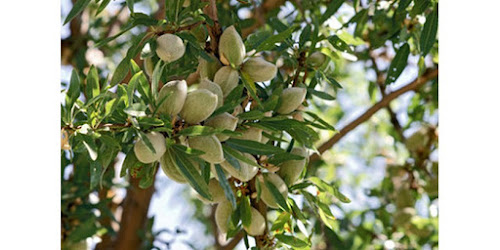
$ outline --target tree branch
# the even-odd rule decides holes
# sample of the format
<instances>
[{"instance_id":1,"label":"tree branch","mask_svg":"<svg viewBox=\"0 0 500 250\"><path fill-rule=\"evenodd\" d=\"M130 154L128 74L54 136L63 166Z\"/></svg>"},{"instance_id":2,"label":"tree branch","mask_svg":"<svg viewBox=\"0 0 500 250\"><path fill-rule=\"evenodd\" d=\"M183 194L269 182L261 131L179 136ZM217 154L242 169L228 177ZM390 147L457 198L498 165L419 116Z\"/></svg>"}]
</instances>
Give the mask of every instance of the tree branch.
<instances>
[{"instance_id":1,"label":"tree branch","mask_svg":"<svg viewBox=\"0 0 500 250\"><path fill-rule=\"evenodd\" d=\"M412 82L399 89L392 92L388 94L364 113L356 119L347 125L343 128L336 134L318 148L318 152L321 154L332 147L336 143L341 139L348 133L367 120L378 111L383 108L387 106L390 102L406 92L412 91L418 88L430 80L438 76L438 68L426 72L420 77L419 77ZM312 154L310 158L310 163L319 160L320 155L316 154Z\"/></svg>"}]
</instances>

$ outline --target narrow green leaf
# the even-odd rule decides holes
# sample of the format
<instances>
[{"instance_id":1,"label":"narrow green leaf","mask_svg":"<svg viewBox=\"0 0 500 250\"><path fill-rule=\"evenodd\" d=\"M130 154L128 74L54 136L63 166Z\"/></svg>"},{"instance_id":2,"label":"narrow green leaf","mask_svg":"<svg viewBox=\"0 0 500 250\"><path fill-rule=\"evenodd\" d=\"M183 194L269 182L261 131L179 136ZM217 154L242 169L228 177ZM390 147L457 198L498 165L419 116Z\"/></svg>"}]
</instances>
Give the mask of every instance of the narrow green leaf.
<instances>
[{"instance_id":1,"label":"narrow green leaf","mask_svg":"<svg viewBox=\"0 0 500 250\"><path fill-rule=\"evenodd\" d=\"M265 180L265 184L268 189L272 195L279 207L285 211L290 212L290 209L285 199L275 185L266 179Z\"/></svg>"},{"instance_id":2,"label":"narrow green leaf","mask_svg":"<svg viewBox=\"0 0 500 250\"><path fill-rule=\"evenodd\" d=\"M173 147L174 151L170 152L170 149L167 149L166 153L172 153L174 154L173 159L175 159L177 166L181 173L186 179L193 188L203 197L209 200L213 200L212 199L211 195L208 190L208 185L200 174L191 163L188 159L188 155L184 154L184 152L180 151Z\"/></svg>"},{"instance_id":3,"label":"narrow green leaf","mask_svg":"<svg viewBox=\"0 0 500 250\"><path fill-rule=\"evenodd\" d=\"M99 161L94 161L90 162L90 188L91 190L95 188L99 183L100 182L103 171L103 167Z\"/></svg>"},{"instance_id":4,"label":"narrow green leaf","mask_svg":"<svg viewBox=\"0 0 500 250\"><path fill-rule=\"evenodd\" d=\"M87 76L86 84L86 88L87 98L90 99L93 97L98 96L100 93L99 77L98 74L97 69L92 65Z\"/></svg>"},{"instance_id":5,"label":"narrow green leaf","mask_svg":"<svg viewBox=\"0 0 500 250\"><path fill-rule=\"evenodd\" d=\"M80 80L78 76L78 74L74 68L72 71L72 72L70 80L70 83L67 94L68 98L66 105L71 106L77 100L80 95Z\"/></svg>"},{"instance_id":6,"label":"narrow green leaf","mask_svg":"<svg viewBox=\"0 0 500 250\"><path fill-rule=\"evenodd\" d=\"M203 151L199 150L184 146L185 145L178 144L174 144L171 146L177 150L181 151L186 154L192 156L196 156L203 155L204 153Z\"/></svg>"},{"instance_id":7,"label":"narrow green leaf","mask_svg":"<svg viewBox=\"0 0 500 250\"><path fill-rule=\"evenodd\" d=\"M127 154L123 162L122 167L120 173L120 177L124 177L126 174L128 169L130 169L135 166L139 162L135 155L133 148L127 153Z\"/></svg>"},{"instance_id":8,"label":"narrow green leaf","mask_svg":"<svg viewBox=\"0 0 500 250\"><path fill-rule=\"evenodd\" d=\"M69 22L77 15L84 10L91 0L78 0L73 6L65 20L63 25L65 25Z\"/></svg>"},{"instance_id":9,"label":"narrow green leaf","mask_svg":"<svg viewBox=\"0 0 500 250\"><path fill-rule=\"evenodd\" d=\"M258 107L262 107L262 104L256 92L257 90L255 84L256 83L252 80L250 78L247 73L241 72L241 78L244 85L251 97L257 102L258 106Z\"/></svg>"},{"instance_id":10,"label":"narrow green leaf","mask_svg":"<svg viewBox=\"0 0 500 250\"><path fill-rule=\"evenodd\" d=\"M166 64L163 63L163 60L159 60L155 66L152 77L151 84L153 98L156 102L158 95L159 82L165 70L164 69Z\"/></svg>"},{"instance_id":11,"label":"narrow green leaf","mask_svg":"<svg viewBox=\"0 0 500 250\"><path fill-rule=\"evenodd\" d=\"M429 14L426 18L426 21L423 28L422 33L420 37L420 49L422 53L422 57L423 56L427 55L432 48L436 40L437 31L438 25L438 13L437 8Z\"/></svg>"},{"instance_id":12,"label":"narrow green leaf","mask_svg":"<svg viewBox=\"0 0 500 250\"><path fill-rule=\"evenodd\" d=\"M286 235L282 234L278 234L274 236L281 242L291 246L294 247L302 248L310 246L309 245L309 244L293 236Z\"/></svg>"},{"instance_id":13,"label":"narrow green leaf","mask_svg":"<svg viewBox=\"0 0 500 250\"><path fill-rule=\"evenodd\" d=\"M387 77L385 83L387 85L395 82L401 74L407 65L408 57L410 52L410 48L408 44L409 43L406 43L400 47L390 65L387 71Z\"/></svg>"},{"instance_id":14,"label":"narrow green leaf","mask_svg":"<svg viewBox=\"0 0 500 250\"><path fill-rule=\"evenodd\" d=\"M131 14L135 13L134 12L134 2L136 1L132 0L126 0L127 6L129 9Z\"/></svg>"},{"instance_id":15,"label":"narrow green leaf","mask_svg":"<svg viewBox=\"0 0 500 250\"><path fill-rule=\"evenodd\" d=\"M143 171L144 171L139 182L139 187L143 189L145 189L149 187L153 184L156 171L156 170L158 166L157 162L152 164L148 164L148 166L140 170Z\"/></svg>"},{"instance_id":16,"label":"narrow green leaf","mask_svg":"<svg viewBox=\"0 0 500 250\"><path fill-rule=\"evenodd\" d=\"M325 92L315 90L311 88L308 88L307 91L312 94L322 99L327 100L335 100L335 97L334 97L329 94Z\"/></svg>"},{"instance_id":17,"label":"narrow green leaf","mask_svg":"<svg viewBox=\"0 0 500 250\"><path fill-rule=\"evenodd\" d=\"M110 86L112 87L121 82L126 77L129 72L129 64L130 62L128 58L124 58L118 65L114 72L110 82Z\"/></svg>"},{"instance_id":18,"label":"narrow green leaf","mask_svg":"<svg viewBox=\"0 0 500 250\"><path fill-rule=\"evenodd\" d=\"M297 30L298 26L294 25L277 34L273 35L269 37L265 40L257 47L256 52L265 51L265 50L269 50L276 46L275 44L278 43L282 42L286 39L291 36L292 33L296 30Z\"/></svg>"},{"instance_id":19,"label":"narrow green leaf","mask_svg":"<svg viewBox=\"0 0 500 250\"><path fill-rule=\"evenodd\" d=\"M96 12L96 16L102 12L110 2L112 0L103 0L99 6Z\"/></svg>"},{"instance_id":20,"label":"narrow green leaf","mask_svg":"<svg viewBox=\"0 0 500 250\"><path fill-rule=\"evenodd\" d=\"M263 144L255 141L247 140L243 140L231 138L225 142L225 144L239 151L257 155L266 155L278 153L284 153L284 150L278 147L272 146L273 145Z\"/></svg>"},{"instance_id":21,"label":"narrow green leaf","mask_svg":"<svg viewBox=\"0 0 500 250\"><path fill-rule=\"evenodd\" d=\"M131 116L138 117L142 117L146 116L146 112L147 106L141 103L133 103L133 104L123 110L125 113Z\"/></svg>"},{"instance_id":22,"label":"narrow green leaf","mask_svg":"<svg viewBox=\"0 0 500 250\"><path fill-rule=\"evenodd\" d=\"M287 222L289 222L291 215L290 213L286 212L282 212L274 222L270 230L270 231L281 230L282 230Z\"/></svg>"},{"instance_id":23,"label":"narrow green leaf","mask_svg":"<svg viewBox=\"0 0 500 250\"><path fill-rule=\"evenodd\" d=\"M336 129L331 125L319 117L319 116L314 113L309 111L305 111L306 114L310 116L316 121L317 121L324 126L333 131L336 131Z\"/></svg>"},{"instance_id":24,"label":"narrow green leaf","mask_svg":"<svg viewBox=\"0 0 500 250\"><path fill-rule=\"evenodd\" d=\"M237 205L236 204L236 199L227 179L221 166L219 165L221 164L215 164L215 167L217 175L219 179L219 182L224 191L224 193L227 199L231 202L233 209L236 209Z\"/></svg>"},{"instance_id":25,"label":"narrow green leaf","mask_svg":"<svg viewBox=\"0 0 500 250\"><path fill-rule=\"evenodd\" d=\"M223 149L224 157L229 164L233 167L238 170L240 170L241 166L237 158L236 158L228 152L228 150Z\"/></svg>"},{"instance_id":26,"label":"narrow green leaf","mask_svg":"<svg viewBox=\"0 0 500 250\"><path fill-rule=\"evenodd\" d=\"M333 36L328 37L328 40L332 45L334 47L340 51L343 52L353 53L353 52L349 45L339 37L337 35L333 35Z\"/></svg>"},{"instance_id":27,"label":"narrow green leaf","mask_svg":"<svg viewBox=\"0 0 500 250\"><path fill-rule=\"evenodd\" d=\"M242 222L243 226L250 226L252 219L251 209L250 200L248 196L243 196L240 201L240 218Z\"/></svg>"},{"instance_id":28,"label":"narrow green leaf","mask_svg":"<svg viewBox=\"0 0 500 250\"><path fill-rule=\"evenodd\" d=\"M328 5L326 10L320 18L319 23L320 24L322 24L333 15L334 15L341 6L343 4L344 0L332 0Z\"/></svg>"},{"instance_id":29,"label":"narrow green leaf","mask_svg":"<svg viewBox=\"0 0 500 250\"><path fill-rule=\"evenodd\" d=\"M269 158L268 163L270 163L274 165L277 165L283 162L291 160L300 160L304 159L304 157L286 152L284 153L280 153L276 154Z\"/></svg>"},{"instance_id":30,"label":"narrow green leaf","mask_svg":"<svg viewBox=\"0 0 500 250\"><path fill-rule=\"evenodd\" d=\"M156 149L155 151L154 147L148 137L143 132L138 130L137 133L139 138L144 142L147 147L153 154L156 153Z\"/></svg>"},{"instance_id":31,"label":"narrow green leaf","mask_svg":"<svg viewBox=\"0 0 500 250\"><path fill-rule=\"evenodd\" d=\"M127 90L128 102L129 106L133 104L133 99L134 93L137 87L140 75L142 74L142 71L133 75L128 84Z\"/></svg>"}]
</instances>

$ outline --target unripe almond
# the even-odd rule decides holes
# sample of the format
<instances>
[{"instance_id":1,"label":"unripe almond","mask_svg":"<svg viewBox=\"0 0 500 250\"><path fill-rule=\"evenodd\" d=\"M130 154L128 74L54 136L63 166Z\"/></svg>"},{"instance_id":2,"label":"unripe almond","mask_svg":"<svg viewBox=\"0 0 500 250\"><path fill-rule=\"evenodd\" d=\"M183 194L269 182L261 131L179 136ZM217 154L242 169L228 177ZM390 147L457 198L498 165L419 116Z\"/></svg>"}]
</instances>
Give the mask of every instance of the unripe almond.
<instances>
[{"instance_id":1,"label":"unripe almond","mask_svg":"<svg viewBox=\"0 0 500 250\"><path fill-rule=\"evenodd\" d=\"M250 180L256 175L258 171L258 167L251 165L248 164L239 160L238 161L241 169L237 169L228 162L226 161L222 162L221 165L225 170L235 178L243 182L246 182ZM255 162L257 162L255 158L251 155L247 153L243 153L244 156L251 160Z\"/></svg>"},{"instance_id":2,"label":"unripe almond","mask_svg":"<svg viewBox=\"0 0 500 250\"><path fill-rule=\"evenodd\" d=\"M226 200L226 198L224 192L217 179L213 178L211 178L208 184L208 190L211 195L212 199L212 201L210 201L204 198L197 193L196 194L196 195L200 200L206 204L213 204L222 202Z\"/></svg>"},{"instance_id":3,"label":"unripe almond","mask_svg":"<svg viewBox=\"0 0 500 250\"><path fill-rule=\"evenodd\" d=\"M243 134L240 136L231 136L236 139L249 140L260 142L262 138L262 129L257 128L253 127L250 127L245 130L236 130L236 132L240 132Z\"/></svg>"},{"instance_id":4,"label":"unripe almond","mask_svg":"<svg viewBox=\"0 0 500 250\"><path fill-rule=\"evenodd\" d=\"M207 126L233 131L236 129L238 118L237 118L226 112L219 115L213 117L207 120L204 124ZM231 136L221 134L217 134L216 137L222 142L227 140Z\"/></svg>"},{"instance_id":5,"label":"unripe almond","mask_svg":"<svg viewBox=\"0 0 500 250\"><path fill-rule=\"evenodd\" d=\"M233 212L231 203L230 202L226 200L218 204L216 209L215 212L215 218L216 224L221 234L226 234L228 230L228 228L229 220Z\"/></svg>"},{"instance_id":6,"label":"unripe almond","mask_svg":"<svg viewBox=\"0 0 500 250\"><path fill-rule=\"evenodd\" d=\"M292 88L287 88L282 91L280 98L280 102L277 107L276 112L280 114L288 114L292 112L298 108L304 100L304 99L306 95L307 91L305 88L295 87L290 87Z\"/></svg>"},{"instance_id":7,"label":"unripe almond","mask_svg":"<svg viewBox=\"0 0 500 250\"><path fill-rule=\"evenodd\" d=\"M223 96L226 97L233 89L237 87L239 80L239 75L238 71L234 69L229 66L223 66L216 72L214 78L214 82L218 84L221 88L223 93Z\"/></svg>"},{"instance_id":8,"label":"unripe almond","mask_svg":"<svg viewBox=\"0 0 500 250\"><path fill-rule=\"evenodd\" d=\"M283 180L287 185L291 185L295 184L307 163L308 155L306 149L299 147L301 148L293 148L290 153L292 154L304 157L304 159L300 160L291 160L283 162L279 165L280 169L277 173Z\"/></svg>"},{"instance_id":9,"label":"unripe almond","mask_svg":"<svg viewBox=\"0 0 500 250\"><path fill-rule=\"evenodd\" d=\"M166 150L166 144L165 137L160 133L154 131L147 134L146 135L155 150L155 153L149 150L149 149L143 141L144 140L140 139L135 143L134 148L134 152L138 160L143 163L151 163L156 161L160 159Z\"/></svg>"},{"instance_id":10,"label":"unripe almond","mask_svg":"<svg viewBox=\"0 0 500 250\"><path fill-rule=\"evenodd\" d=\"M166 97L166 98L161 104L158 108L158 113L163 114L167 114L172 116L176 116L182 109L184 105L187 95L187 85L186 81L182 80L175 80L169 82L165 84L159 92L157 102L159 102Z\"/></svg>"},{"instance_id":11,"label":"unripe almond","mask_svg":"<svg viewBox=\"0 0 500 250\"><path fill-rule=\"evenodd\" d=\"M266 225L266 221L262 214L256 209L254 207L250 207L251 209L251 222L249 226L243 226L248 235L255 236L261 235L264 233Z\"/></svg>"},{"instance_id":12,"label":"unripe almond","mask_svg":"<svg viewBox=\"0 0 500 250\"><path fill-rule=\"evenodd\" d=\"M219 85L205 78L206 79L202 79L199 85L199 89L206 89L213 93L217 95L217 104L216 108L218 108L222 106L223 104L223 93Z\"/></svg>"},{"instance_id":13,"label":"unripe almond","mask_svg":"<svg viewBox=\"0 0 500 250\"><path fill-rule=\"evenodd\" d=\"M255 57L257 58L251 58L246 61L242 66L242 72L246 73L254 82L263 82L268 81L272 79L276 76L277 71L277 67L273 64L261 58Z\"/></svg>"},{"instance_id":14,"label":"unripe almond","mask_svg":"<svg viewBox=\"0 0 500 250\"><path fill-rule=\"evenodd\" d=\"M210 62L200 57L198 67L199 74L201 79L206 78L210 80L214 80L215 81L214 77L218 71L222 66L220 62L214 55L210 54L210 58L213 60Z\"/></svg>"},{"instance_id":15,"label":"unripe almond","mask_svg":"<svg viewBox=\"0 0 500 250\"><path fill-rule=\"evenodd\" d=\"M318 51L314 52L309 56L308 61L311 66L315 68L320 67L326 60L326 55Z\"/></svg>"},{"instance_id":16,"label":"unripe almond","mask_svg":"<svg viewBox=\"0 0 500 250\"><path fill-rule=\"evenodd\" d=\"M214 164L223 162L225 160L224 157L221 143L214 134L209 136L201 136L191 137L187 140L190 147L205 152L204 154L200 155L200 158L210 163L214 163Z\"/></svg>"},{"instance_id":17,"label":"unripe almond","mask_svg":"<svg viewBox=\"0 0 500 250\"><path fill-rule=\"evenodd\" d=\"M267 173L265 174L264 175L264 179L272 183L279 191L282 195L285 200L287 199L288 193L288 189L286 184L277 174L273 173ZM259 180L261 185L262 190L261 193L261 197L262 201L270 207L273 208L277 208L279 207L274 197L267 187L267 186L263 181Z\"/></svg>"},{"instance_id":18,"label":"unripe almond","mask_svg":"<svg viewBox=\"0 0 500 250\"><path fill-rule=\"evenodd\" d=\"M160 159L160 165L163 171L167 177L176 182L181 183L185 183L187 182L183 175L180 173L177 164L173 158L173 156L169 149L166 150L166 151Z\"/></svg>"},{"instance_id":19,"label":"unripe almond","mask_svg":"<svg viewBox=\"0 0 500 250\"><path fill-rule=\"evenodd\" d=\"M232 66L234 68L238 67L242 63L245 56L246 52L245 46L240 35L236 30L234 26L229 26L231 27L226 28L222 34L219 41L219 52L221 61L223 64Z\"/></svg>"},{"instance_id":20,"label":"unripe almond","mask_svg":"<svg viewBox=\"0 0 500 250\"><path fill-rule=\"evenodd\" d=\"M196 124L201 122L208 118L215 110L217 106L218 100L217 95L205 89L199 89L188 93L183 107L180 113L181 118L185 120L189 124Z\"/></svg>"},{"instance_id":21,"label":"unripe almond","mask_svg":"<svg viewBox=\"0 0 500 250\"><path fill-rule=\"evenodd\" d=\"M167 33L168 34L164 34L157 38L157 44L156 53L160 59L168 63L172 62L177 60L183 56L185 52L185 46L181 38L175 35Z\"/></svg>"}]
</instances>

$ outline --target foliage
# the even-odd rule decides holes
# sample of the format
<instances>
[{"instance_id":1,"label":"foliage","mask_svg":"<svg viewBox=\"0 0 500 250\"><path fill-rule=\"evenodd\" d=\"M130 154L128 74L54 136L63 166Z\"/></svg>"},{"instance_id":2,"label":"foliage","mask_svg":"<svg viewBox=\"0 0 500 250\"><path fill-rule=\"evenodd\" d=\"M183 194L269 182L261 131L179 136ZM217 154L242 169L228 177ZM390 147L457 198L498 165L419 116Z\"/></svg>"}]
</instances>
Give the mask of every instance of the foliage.
<instances>
[{"instance_id":1,"label":"foliage","mask_svg":"<svg viewBox=\"0 0 500 250\"><path fill-rule=\"evenodd\" d=\"M387 248L408 249L438 246L437 216L423 216L416 205L420 202L437 203L438 164L434 156L437 152L437 80L426 79L411 98L409 105L402 111L407 117L403 123L389 104L377 121L369 121L360 141L341 143L340 148L326 152L321 159L308 161L297 182L286 185L288 193L282 197L280 186L265 179L263 173L275 173L283 162L304 159L289 152L295 147L306 147L311 155L316 154L328 137L338 134L337 123L346 119L351 111L336 101L350 93L350 97L369 96L363 101L370 105L401 85L407 68L416 68L420 77L437 68L438 58L437 21L439 4L433 0L371 1L262 1L254 6L252 1L217 1L216 11L209 10L216 1L182 0L151 1L131 0L117 2L77 0L64 22L76 27L62 42L62 61L73 66L70 81L61 85L65 98L61 104L62 149L61 154L61 211L62 245L67 248L92 236L100 237L103 242L120 240L119 233L113 225L121 223L116 216L117 207L126 205L114 201L117 190L151 189L162 162L141 163L134 152L134 145L140 138L152 153L156 150L146 135L153 130L165 136L165 144L177 170L199 196L211 201L212 195L207 185L211 177L217 177L226 197L233 205L233 213L228 223L227 237L240 241L243 237L246 247L297 249L344 249ZM211 112L211 117L227 112L239 118L238 127L234 131L206 126L203 122L189 125L179 117L158 112L158 108L168 97L158 98L159 89L172 80L186 80L191 92L200 82L198 66L201 59L210 62L220 59L217 41L224 30L233 25L242 36L247 58L258 56L278 67L277 75L269 81L256 82L237 65L231 65L240 75L238 86L225 97L223 105ZM380 182L365 188L367 198L376 204L357 208L348 204L359 202L341 187L362 184L363 173L353 181L335 177L336 170L348 165L340 158L357 154L368 166L381 156L386 162L385 174ZM225 161L235 169L258 167L258 173L248 181L229 178L223 164L207 162L203 150L189 147L186 137L225 135L232 138L221 143ZM173 63L158 59L156 38L167 33L178 35L185 44L185 54ZM305 100L291 114L278 114L275 110L283 104L282 91L292 87L307 88ZM265 234L255 237L255 246L251 245L243 228L251 222L250 206L257 208L267 219ZM143 249L152 249L167 244L156 239L161 232L152 231L153 218L146 219L138 234ZM214 235L218 247L217 230L209 229L210 217L202 216L204 207L199 201L193 201L197 208L196 219L207 223L207 232ZM268 208L261 198L263 188L268 189L279 208ZM262 131L262 139L243 138L250 127ZM319 64L310 56L319 51L325 58ZM356 74L361 74L365 84L356 83ZM390 146L376 143L391 137ZM82 23L82 15L88 18L86 31ZM243 11L250 11L253 16L245 17ZM109 9L118 8L116 15ZM266 10L266 4L276 8Z\"/></svg>"}]
</instances>

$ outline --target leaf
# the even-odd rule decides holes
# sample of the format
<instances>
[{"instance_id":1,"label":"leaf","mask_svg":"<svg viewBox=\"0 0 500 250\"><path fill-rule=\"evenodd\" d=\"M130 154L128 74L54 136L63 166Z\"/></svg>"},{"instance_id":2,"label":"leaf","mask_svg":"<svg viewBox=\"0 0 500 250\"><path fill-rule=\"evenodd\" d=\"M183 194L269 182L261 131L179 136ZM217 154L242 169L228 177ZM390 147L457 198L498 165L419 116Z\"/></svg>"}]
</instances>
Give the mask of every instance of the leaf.
<instances>
[{"instance_id":1,"label":"leaf","mask_svg":"<svg viewBox=\"0 0 500 250\"><path fill-rule=\"evenodd\" d=\"M139 162L136 156L135 155L133 148L128 152L123 162L122 167L120 173L120 177L124 177L125 176L127 172L125 172L129 169L133 168Z\"/></svg>"},{"instance_id":2,"label":"leaf","mask_svg":"<svg viewBox=\"0 0 500 250\"><path fill-rule=\"evenodd\" d=\"M174 144L171 146L177 150L181 151L186 154L192 156L198 156L204 154L204 152L203 151L188 147L185 146L180 144Z\"/></svg>"},{"instance_id":3,"label":"leaf","mask_svg":"<svg viewBox=\"0 0 500 250\"><path fill-rule=\"evenodd\" d=\"M235 209L237 205L236 204L236 199L232 190L221 166L219 165L221 164L215 164L215 168L217 175L219 179L219 182L222 188L227 199L231 202L233 209Z\"/></svg>"},{"instance_id":4,"label":"leaf","mask_svg":"<svg viewBox=\"0 0 500 250\"><path fill-rule=\"evenodd\" d=\"M85 9L86 7L90 2L90 0L78 0L73 6L68 15L65 19L63 25L65 25L69 22L77 15Z\"/></svg>"},{"instance_id":5,"label":"leaf","mask_svg":"<svg viewBox=\"0 0 500 250\"><path fill-rule=\"evenodd\" d=\"M97 145L96 145L94 140L89 136L85 135L81 135L82 141L87 150L92 161L94 161L97 159L98 155L98 150Z\"/></svg>"},{"instance_id":6,"label":"leaf","mask_svg":"<svg viewBox=\"0 0 500 250\"><path fill-rule=\"evenodd\" d=\"M89 70L89 72L87 76L86 84L86 88L87 98L90 99L93 97L98 96L100 93L99 78L98 73L96 68L92 65Z\"/></svg>"},{"instance_id":7,"label":"leaf","mask_svg":"<svg viewBox=\"0 0 500 250\"><path fill-rule=\"evenodd\" d=\"M334 97L329 94L325 92L315 90L311 88L308 88L307 91L312 94L322 99L327 100L335 100L335 97Z\"/></svg>"},{"instance_id":8,"label":"leaf","mask_svg":"<svg viewBox=\"0 0 500 250\"><path fill-rule=\"evenodd\" d=\"M317 115L314 113L309 111L305 111L306 114L310 116L315 120L313 121L317 121L324 126L329 129L333 131L336 131L336 129L331 125L322 119Z\"/></svg>"},{"instance_id":9,"label":"leaf","mask_svg":"<svg viewBox=\"0 0 500 250\"><path fill-rule=\"evenodd\" d=\"M183 129L177 133L177 135L182 136L204 136L211 135L215 133L215 129L214 128L207 126L195 125Z\"/></svg>"},{"instance_id":10,"label":"leaf","mask_svg":"<svg viewBox=\"0 0 500 250\"><path fill-rule=\"evenodd\" d=\"M327 20L333 15L334 15L341 6L343 4L344 0L332 0L328 5L326 10L320 18L319 20L319 24L322 24Z\"/></svg>"},{"instance_id":11,"label":"leaf","mask_svg":"<svg viewBox=\"0 0 500 250\"><path fill-rule=\"evenodd\" d=\"M134 12L134 2L136 1L132 0L126 0L126 3L129 9L131 14L135 13Z\"/></svg>"},{"instance_id":12,"label":"leaf","mask_svg":"<svg viewBox=\"0 0 500 250\"><path fill-rule=\"evenodd\" d=\"M309 244L293 236L286 235L282 234L278 234L274 236L281 242L291 246L294 247L302 248L310 246L309 245Z\"/></svg>"},{"instance_id":13,"label":"leaf","mask_svg":"<svg viewBox=\"0 0 500 250\"><path fill-rule=\"evenodd\" d=\"M110 82L110 86L112 87L121 82L127 75L129 71L129 64L130 62L128 58L124 58L118 65L114 72Z\"/></svg>"},{"instance_id":14,"label":"leaf","mask_svg":"<svg viewBox=\"0 0 500 250\"><path fill-rule=\"evenodd\" d=\"M273 35L269 37L265 40L257 47L256 52L258 52L268 50L274 48L276 43L282 42L286 39L291 36L292 33L296 30L297 30L298 26L294 25L277 34Z\"/></svg>"},{"instance_id":15,"label":"leaf","mask_svg":"<svg viewBox=\"0 0 500 250\"><path fill-rule=\"evenodd\" d=\"M142 73L142 71L133 75L128 84L127 91L128 100L129 106L133 104L133 97L136 87L138 84L139 78Z\"/></svg>"},{"instance_id":16,"label":"leaf","mask_svg":"<svg viewBox=\"0 0 500 250\"><path fill-rule=\"evenodd\" d=\"M143 189L145 189L149 187L154 183L154 179L157 167L158 167L158 163L154 163L151 165L152 164L148 164L148 167L144 167L141 171L145 171L144 172L139 182L139 187Z\"/></svg>"},{"instance_id":17,"label":"leaf","mask_svg":"<svg viewBox=\"0 0 500 250\"><path fill-rule=\"evenodd\" d=\"M95 188L99 183L100 182L103 171L103 167L99 161L94 161L90 162L90 188L91 190Z\"/></svg>"},{"instance_id":18,"label":"leaf","mask_svg":"<svg viewBox=\"0 0 500 250\"><path fill-rule=\"evenodd\" d=\"M279 206L279 207L285 211L290 212L290 209L285 199L278 189L277 189L275 185L266 179L265 180L265 184L268 189L276 202Z\"/></svg>"},{"instance_id":19,"label":"leaf","mask_svg":"<svg viewBox=\"0 0 500 250\"><path fill-rule=\"evenodd\" d=\"M206 182L205 182L203 178L191 163L188 159L186 154L182 151L178 150L177 148L173 147L173 152L170 152L170 149L167 149L166 153L173 153L174 155L173 159L175 159L178 168L181 173L186 179L189 183L202 197L207 199L211 201L212 199L211 195L208 190L208 186Z\"/></svg>"},{"instance_id":20,"label":"leaf","mask_svg":"<svg viewBox=\"0 0 500 250\"><path fill-rule=\"evenodd\" d=\"M348 198L339 191L337 186L333 183L329 184L317 177L309 177L308 180L312 182L320 191L329 193L333 195L338 198L341 202L348 203L350 203L350 199Z\"/></svg>"},{"instance_id":21,"label":"leaf","mask_svg":"<svg viewBox=\"0 0 500 250\"><path fill-rule=\"evenodd\" d=\"M72 72L70 80L70 83L67 94L68 99L66 105L68 105L70 108L76 100L77 100L80 95L80 80L78 76L78 74L74 68L72 71Z\"/></svg>"},{"instance_id":22,"label":"leaf","mask_svg":"<svg viewBox=\"0 0 500 250\"><path fill-rule=\"evenodd\" d=\"M311 31L312 29L310 24L307 24L302 31L299 38L299 46L300 48L304 46L305 43L309 40L311 35Z\"/></svg>"},{"instance_id":23,"label":"leaf","mask_svg":"<svg viewBox=\"0 0 500 250\"><path fill-rule=\"evenodd\" d=\"M251 208L250 204L250 200L248 196L243 196L240 201L240 218L242 222L243 226L250 226L252 219Z\"/></svg>"},{"instance_id":24,"label":"leaf","mask_svg":"<svg viewBox=\"0 0 500 250\"><path fill-rule=\"evenodd\" d=\"M96 16L102 12L110 2L112 0L103 0L99 6L96 12Z\"/></svg>"},{"instance_id":25,"label":"leaf","mask_svg":"<svg viewBox=\"0 0 500 250\"><path fill-rule=\"evenodd\" d=\"M146 112L147 106L141 103L134 103L122 111L131 116L139 117L143 117L146 116Z\"/></svg>"},{"instance_id":26,"label":"leaf","mask_svg":"<svg viewBox=\"0 0 500 250\"><path fill-rule=\"evenodd\" d=\"M283 149L268 144L264 144L254 141L248 140L244 140L231 138L225 142L225 144L239 151L257 155L268 155L278 153L283 153L284 151Z\"/></svg>"},{"instance_id":27,"label":"leaf","mask_svg":"<svg viewBox=\"0 0 500 250\"><path fill-rule=\"evenodd\" d=\"M332 45L334 47L340 51L343 52L354 53L348 44L344 41L338 36L337 35L333 35L333 36L328 37L328 40Z\"/></svg>"},{"instance_id":28,"label":"leaf","mask_svg":"<svg viewBox=\"0 0 500 250\"><path fill-rule=\"evenodd\" d=\"M389 67L387 71L387 77L385 83L387 85L392 83L396 81L399 76L400 76L404 69L407 65L408 57L410 52L410 48L407 42L406 44L402 45L396 54Z\"/></svg>"},{"instance_id":29,"label":"leaf","mask_svg":"<svg viewBox=\"0 0 500 250\"><path fill-rule=\"evenodd\" d=\"M241 72L241 77L243 84L252 98L257 102L258 107L262 107L262 104L256 93L257 89L256 90L255 82L252 80L250 78L245 72Z\"/></svg>"},{"instance_id":30,"label":"leaf","mask_svg":"<svg viewBox=\"0 0 500 250\"><path fill-rule=\"evenodd\" d=\"M238 116L238 118L245 120L256 120L261 118L265 116L263 111L258 110L252 110L247 112L241 113Z\"/></svg>"},{"instance_id":31,"label":"leaf","mask_svg":"<svg viewBox=\"0 0 500 250\"><path fill-rule=\"evenodd\" d=\"M282 212L277 218L274 222L270 230L271 231L280 230L280 229L282 230L286 223L290 220L291 214L287 212Z\"/></svg>"},{"instance_id":32,"label":"leaf","mask_svg":"<svg viewBox=\"0 0 500 250\"><path fill-rule=\"evenodd\" d=\"M155 66L152 77L151 84L153 99L156 100L157 100L158 94L159 82L163 74L166 64L162 64L163 60L159 60Z\"/></svg>"},{"instance_id":33,"label":"leaf","mask_svg":"<svg viewBox=\"0 0 500 250\"><path fill-rule=\"evenodd\" d=\"M228 156L234 158L245 163L253 166L260 167L260 165L253 161L236 150L235 150L228 146L224 145L223 146L224 155L225 157ZM240 168L235 166L236 170ZM239 167L239 163L238 161L238 165Z\"/></svg>"},{"instance_id":34,"label":"leaf","mask_svg":"<svg viewBox=\"0 0 500 250\"><path fill-rule=\"evenodd\" d=\"M234 157L234 156L229 153L228 152L228 151L224 149L224 157L229 164L237 170L239 170L241 169L241 165L239 163L238 159Z\"/></svg>"},{"instance_id":35,"label":"leaf","mask_svg":"<svg viewBox=\"0 0 500 250\"><path fill-rule=\"evenodd\" d=\"M154 154L156 153L156 151L154 147L149 139L144 132L138 130L137 133L138 136L143 142L150 151Z\"/></svg>"},{"instance_id":36,"label":"leaf","mask_svg":"<svg viewBox=\"0 0 500 250\"><path fill-rule=\"evenodd\" d=\"M422 53L422 57L423 56L427 55L432 48L436 40L437 31L438 25L438 15L437 8L429 14L426 18L426 21L424 25L420 39L420 49Z\"/></svg>"},{"instance_id":37,"label":"leaf","mask_svg":"<svg viewBox=\"0 0 500 250\"><path fill-rule=\"evenodd\" d=\"M268 163L270 163L274 165L277 165L283 162L291 160L300 160L304 159L304 157L286 152L284 153L280 153L276 154L269 158Z\"/></svg>"},{"instance_id":38,"label":"leaf","mask_svg":"<svg viewBox=\"0 0 500 250\"><path fill-rule=\"evenodd\" d=\"M96 220L94 216L90 216L90 217L84 220L79 224L78 224L68 237L68 241L73 242L78 242L86 239L87 238L92 236L97 232L98 228L96 225Z\"/></svg>"}]
</instances>

